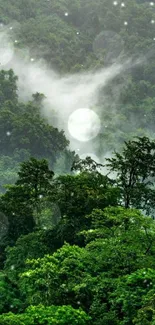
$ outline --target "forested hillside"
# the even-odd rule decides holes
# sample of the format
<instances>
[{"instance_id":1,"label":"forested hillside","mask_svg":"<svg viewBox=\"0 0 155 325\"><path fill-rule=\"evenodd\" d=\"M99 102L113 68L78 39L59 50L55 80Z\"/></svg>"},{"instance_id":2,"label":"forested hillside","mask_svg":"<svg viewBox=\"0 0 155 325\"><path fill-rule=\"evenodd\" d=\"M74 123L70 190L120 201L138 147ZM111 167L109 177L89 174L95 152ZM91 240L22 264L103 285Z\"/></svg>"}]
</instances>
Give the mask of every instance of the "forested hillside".
<instances>
[{"instance_id":1,"label":"forested hillside","mask_svg":"<svg viewBox=\"0 0 155 325\"><path fill-rule=\"evenodd\" d=\"M155 325L155 153L155 1L130 0L120 1L96 0L0 0L0 325L147 325Z\"/></svg>"},{"instance_id":2,"label":"forested hillside","mask_svg":"<svg viewBox=\"0 0 155 325\"><path fill-rule=\"evenodd\" d=\"M92 140L93 153L101 159L105 154L121 147L124 141L130 139L135 135L153 137L154 131L154 87L155 65L154 61L155 41L155 8L153 2L137 1L131 0L127 2L112 1L52 1L12 1L0 1L0 29L3 43L6 35L14 45L14 54L24 60L28 60L32 65L39 60L44 60L49 70L53 69L63 75L67 73L84 73L110 67L114 63L123 64L129 59L132 63L121 74L117 75L106 85L100 91L95 107L93 103L91 108L98 112L101 123L101 129L97 137ZM48 120L40 122L39 114L42 97L32 97L33 93L28 94L30 103L24 102L25 106L21 103L18 91L18 80L14 72L1 72L1 117L4 127L1 145L1 186L6 183L13 183L17 176L17 167L11 167L30 156L51 157L51 147L50 132L55 132L44 127ZM54 171L69 172L74 154L68 153L66 141L61 133L59 140L59 152L61 156ZM25 130L22 124L21 118L25 119L25 113L29 114ZM54 113L50 113L50 123L51 127L57 118ZM6 155L11 158L6 171L5 160ZM10 64L2 65L2 69L12 68L10 61ZM55 104L50 102L51 109L55 110ZM34 119L34 114L38 114L38 120ZM139 60L140 64L135 65L135 60ZM22 92L26 93L26 85ZM37 108L29 107L37 104ZM36 148L40 141L40 149ZM63 110L63 100L60 110ZM64 129L63 121L61 121L62 128ZM54 150L52 156L56 157ZM8 52L4 52L7 58ZM28 151L23 153L22 149ZM66 148L65 153L61 152ZM85 147L82 153L86 152ZM11 132L12 137L8 137ZM74 148L78 148L78 143Z\"/></svg>"}]
</instances>

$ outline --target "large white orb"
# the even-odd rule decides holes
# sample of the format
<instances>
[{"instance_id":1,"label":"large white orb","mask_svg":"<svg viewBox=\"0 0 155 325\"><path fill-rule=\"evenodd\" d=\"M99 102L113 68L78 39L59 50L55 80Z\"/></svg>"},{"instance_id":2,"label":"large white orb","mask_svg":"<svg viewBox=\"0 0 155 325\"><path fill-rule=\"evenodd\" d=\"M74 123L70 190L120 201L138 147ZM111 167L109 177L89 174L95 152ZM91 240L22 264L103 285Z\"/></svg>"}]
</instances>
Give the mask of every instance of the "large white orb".
<instances>
[{"instance_id":1,"label":"large white orb","mask_svg":"<svg viewBox=\"0 0 155 325\"><path fill-rule=\"evenodd\" d=\"M73 138L77 139L77 140L82 142L86 142L96 137L98 134L100 130L100 126L101 126L100 120L98 116L95 112L90 109L86 108L80 108L72 113L69 118L68 123L68 128L69 132Z\"/></svg>"}]
</instances>

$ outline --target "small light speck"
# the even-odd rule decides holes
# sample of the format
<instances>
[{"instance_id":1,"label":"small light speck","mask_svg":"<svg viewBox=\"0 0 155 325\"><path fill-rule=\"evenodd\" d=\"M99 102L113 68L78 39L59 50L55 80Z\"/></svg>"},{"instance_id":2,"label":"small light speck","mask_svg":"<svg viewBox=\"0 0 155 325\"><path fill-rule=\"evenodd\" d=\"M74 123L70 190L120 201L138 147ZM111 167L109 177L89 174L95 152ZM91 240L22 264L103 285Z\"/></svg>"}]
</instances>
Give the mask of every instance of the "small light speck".
<instances>
[{"instance_id":1,"label":"small light speck","mask_svg":"<svg viewBox=\"0 0 155 325\"><path fill-rule=\"evenodd\" d=\"M125 7L125 3L121 3L121 7Z\"/></svg>"},{"instance_id":2,"label":"small light speck","mask_svg":"<svg viewBox=\"0 0 155 325\"><path fill-rule=\"evenodd\" d=\"M6 133L7 136L10 136L11 134L10 130L9 132L8 130Z\"/></svg>"},{"instance_id":3,"label":"small light speck","mask_svg":"<svg viewBox=\"0 0 155 325\"><path fill-rule=\"evenodd\" d=\"M127 20L126 22L125 20L124 25L127 26L128 24Z\"/></svg>"},{"instance_id":4,"label":"small light speck","mask_svg":"<svg viewBox=\"0 0 155 325\"><path fill-rule=\"evenodd\" d=\"M114 6L117 6L118 4L117 0L116 2L115 0L113 3Z\"/></svg>"},{"instance_id":5,"label":"small light speck","mask_svg":"<svg viewBox=\"0 0 155 325\"><path fill-rule=\"evenodd\" d=\"M154 6L154 2L150 2L150 6Z\"/></svg>"},{"instance_id":6,"label":"small light speck","mask_svg":"<svg viewBox=\"0 0 155 325\"><path fill-rule=\"evenodd\" d=\"M68 12L64 12L66 13L63 15L68 16L69 15Z\"/></svg>"},{"instance_id":7,"label":"small light speck","mask_svg":"<svg viewBox=\"0 0 155 325\"><path fill-rule=\"evenodd\" d=\"M8 29L12 30L14 28L12 26Z\"/></svg>"},{"instance_id":8,"label":"small light speck","mask_svg":"<svg viewBox=\"0 0 155 325\"><path fill-rule=\"evenodd\" d=\"M151 20L151 24L154 24L155 22L155 20Z\"/></svg>"},{"instance_id":9,"label":"small light speck","mask_svg":"<svg viewBox=\"0 0 155 325\"><path fill-rule=\"evenodd\" d=\"M10 269L13 270L15 269L15 266L13 265L11 265Z\"/></svg>"},{"instance_id":10,"label":"small light speck","mask_svg":"<svg viewBox=\"0 0 155 325\"><path fill-rule=\"evenodd\" d=\"M34 62L34 58L31 58L30 61L33 62Z\"/></svg>"}]
</instances>

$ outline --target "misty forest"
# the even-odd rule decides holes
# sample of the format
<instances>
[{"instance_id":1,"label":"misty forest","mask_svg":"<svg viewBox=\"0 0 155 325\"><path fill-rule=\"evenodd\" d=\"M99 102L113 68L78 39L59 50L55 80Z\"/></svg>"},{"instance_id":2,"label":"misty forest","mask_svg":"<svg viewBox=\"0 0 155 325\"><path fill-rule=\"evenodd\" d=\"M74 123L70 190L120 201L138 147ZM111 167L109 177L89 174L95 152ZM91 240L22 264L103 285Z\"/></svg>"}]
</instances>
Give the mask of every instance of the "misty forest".
<instances>
[{"instance_id":1,"label":"misty forest","mask_svg":"<svg viewBox=\"0 0 155 325\"><path fill-rule=\"evenodd\" d=\"M155 325L155 1L145 0L0 0L0 325Z\"/></svg>"}]
</instances>

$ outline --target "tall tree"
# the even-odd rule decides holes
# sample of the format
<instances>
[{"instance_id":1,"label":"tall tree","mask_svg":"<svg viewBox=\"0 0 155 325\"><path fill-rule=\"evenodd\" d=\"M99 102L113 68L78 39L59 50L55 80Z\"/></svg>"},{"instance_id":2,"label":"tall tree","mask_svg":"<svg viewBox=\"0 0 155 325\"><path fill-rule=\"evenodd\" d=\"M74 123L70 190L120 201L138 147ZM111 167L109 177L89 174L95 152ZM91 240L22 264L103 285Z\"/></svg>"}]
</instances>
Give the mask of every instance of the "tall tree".
<instances>
[{"instance_id":1,"label":"tall tree","mask_svg":"<svg viewBox=\"0 0 155 325\"><path fill-rule=\"evenodd\" d=\"M146 137L138 137L136 140L125 142L125 146L122 153L115 152L113 158L106 159L108 163L105 165L109 168L110 172L115 172L117 176L116 177L116 184L120 189L124 206L128 208L132 206L141 209L146 209L149 213L155 205L155 191L153 187L155 176L155 140L151 140Z\"/></svg>"},{"instance_id":2,"label":"tall tree","mask_svg":"<svg viewBox=\"0 0 155 325\"><path fill-rule=\"evenodd\" d=\"M40 211L41 207L40 203L43 197L47 196L48 192L51 187L50 183L54 175L53 171L49 170L48 163L45 159L39 160L31 157L28 161L21 163L21 167L18 173L19 177L15 184L16 185L8 186L7 192L1 197L0 204L1 210L8 217L9 223L9 231L8 233L12 241L16 240L20 235L29 233L29 232L33 231L34 227L40 225Z\"/></svg>"}]
</instances>

